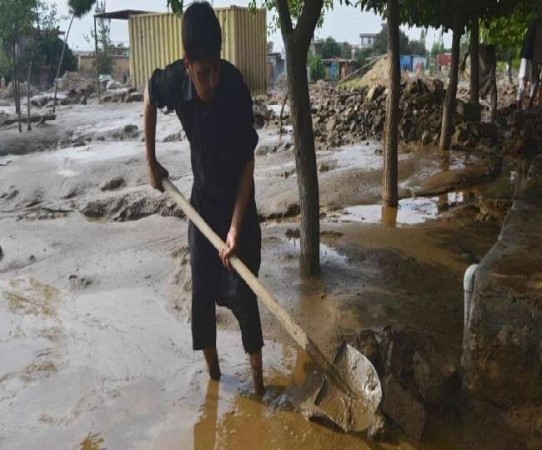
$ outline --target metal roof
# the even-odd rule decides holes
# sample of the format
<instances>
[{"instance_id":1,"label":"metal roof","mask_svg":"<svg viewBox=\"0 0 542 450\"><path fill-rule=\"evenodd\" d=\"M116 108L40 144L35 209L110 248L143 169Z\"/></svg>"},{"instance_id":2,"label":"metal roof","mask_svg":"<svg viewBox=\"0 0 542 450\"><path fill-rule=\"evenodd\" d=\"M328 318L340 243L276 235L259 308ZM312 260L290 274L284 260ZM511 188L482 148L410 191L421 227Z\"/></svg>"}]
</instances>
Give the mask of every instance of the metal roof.
<instances>
[{"instance_id":1,"label":"metal roof","mask_svg":"<svg viewBox=\"0 0 542 450\"><path fill-rule=\"evenodd\" d=\"M127 20L133 15L150 14L154 12L135 10L120 10L118 11L108 12L96 14L93 16L96 18L112 19Z\"/></svg>"}]
</instances>

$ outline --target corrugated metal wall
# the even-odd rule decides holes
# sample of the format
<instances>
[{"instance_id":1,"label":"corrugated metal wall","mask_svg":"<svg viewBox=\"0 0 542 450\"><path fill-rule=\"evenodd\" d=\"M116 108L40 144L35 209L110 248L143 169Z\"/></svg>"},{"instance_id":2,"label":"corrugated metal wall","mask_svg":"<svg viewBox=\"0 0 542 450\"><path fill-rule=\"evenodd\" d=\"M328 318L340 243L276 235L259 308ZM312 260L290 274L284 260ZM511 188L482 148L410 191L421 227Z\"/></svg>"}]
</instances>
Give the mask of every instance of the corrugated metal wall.
<instances>
[{"instance_id":1,"label":"corrugated metal wall","mask_svg":"<svg viewBox=\"0 0 542 450\"><path fill-rule=\"evenodd\" d=\"M241 72L250 90L253 95L265 94L267 87L266 72L267 50L267 39L266 16L265 10L252 11L247 8L242 8L233 6L229 8L220 8L214 9L221 25L223 36L222 57L235 65ZM163 68L168 64L182 57L181 19L173 13L164 14L149 14L133 16L129 19L130 49L130 67L132 83L139 89L143 88L155 68Z\"/></svg>"}]
</instances>

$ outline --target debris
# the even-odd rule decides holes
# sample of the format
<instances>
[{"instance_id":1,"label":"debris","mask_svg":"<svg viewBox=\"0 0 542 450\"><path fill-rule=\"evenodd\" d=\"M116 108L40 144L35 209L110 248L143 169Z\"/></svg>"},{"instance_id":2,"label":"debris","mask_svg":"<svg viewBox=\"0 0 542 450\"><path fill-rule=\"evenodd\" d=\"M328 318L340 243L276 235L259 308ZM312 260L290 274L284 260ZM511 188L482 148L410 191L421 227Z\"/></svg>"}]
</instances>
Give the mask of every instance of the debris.
<instances>
[{"instance_id":1,"label":"debris","mask_svg":"<svg viewBox=\"0 0 542 450\"><path fill-rule=\"evenodd\" d=\"M383 389L384 395L382 405L382 409L402 430L407 437L420 441L424 432L427 420L427 414L421 402L410 392L402 387L394 376L388 376L383 382Z\"/></svg>"},{"instance_id":2,"label":"debris","mask_svg":"<svg viewBox=\"0 0 542 450\"><path fill-rule=\"evenodd\" d=\"M123 177L118 176L106 181L102 182L99 187L101 191L115 190L125 185L125 181Z\"/></svg>"}]
</instances>

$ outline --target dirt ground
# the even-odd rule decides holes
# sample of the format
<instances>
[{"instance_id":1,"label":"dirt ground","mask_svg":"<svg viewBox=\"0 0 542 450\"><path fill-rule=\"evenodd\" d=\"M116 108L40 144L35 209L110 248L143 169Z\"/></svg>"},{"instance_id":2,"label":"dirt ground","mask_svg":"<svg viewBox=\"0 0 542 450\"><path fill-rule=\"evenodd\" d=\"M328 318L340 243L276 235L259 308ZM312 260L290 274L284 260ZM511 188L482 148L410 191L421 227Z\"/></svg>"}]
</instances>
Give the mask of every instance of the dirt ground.
<instances>
[{"instance_id":1,"label":"dirt ground","mask_svg":"<svg viewBox=\"0 0 542 450\"><path fill-rule=\"evenodd\" d=\"M0 139L0 443L2 449L52 448L57 449L345 449L375 448L364 435L344 434L304 418L288 402L288 386L302 383L312 366L261 305L266 344L264 351L266 393L262 400L252 397L249 369L234 318L227 310L219 309L218 347L223 374L220 383L209 382L201 356L190 349L190 276L187 255L187 223L172 202L147 186L140 104L97 105L60 107L57 120L19 135L15 127L2 127ZM278 137L276 129L262 129L256 159L256 187L263 234L263 261L260 278L330 358L341 338L368 329L412 330L433 344L435 351L455 366L459 366L463 318L462 276L465 269L483 256L496 240L501 220L479 206L501 185L508 189L510 172L494 183L481 185L464 174L485 164L484 156L455 152L445 159L432 147L403 147L399 160L401 200L398 212L380 210L381 147L370 142L318 153L322 214L321 277L301 280L298 269L298 207L293 155L287 136ZM192 181L188 144L174 115L159 114L158 157L180 189L188 195ZM401 439L377 448L457 448L460 438L455 424L432 419L423 445ZM448 193L451 170L464 186ZM415 196L423 190L428 196Z\"/></svg>"}]
</instances>

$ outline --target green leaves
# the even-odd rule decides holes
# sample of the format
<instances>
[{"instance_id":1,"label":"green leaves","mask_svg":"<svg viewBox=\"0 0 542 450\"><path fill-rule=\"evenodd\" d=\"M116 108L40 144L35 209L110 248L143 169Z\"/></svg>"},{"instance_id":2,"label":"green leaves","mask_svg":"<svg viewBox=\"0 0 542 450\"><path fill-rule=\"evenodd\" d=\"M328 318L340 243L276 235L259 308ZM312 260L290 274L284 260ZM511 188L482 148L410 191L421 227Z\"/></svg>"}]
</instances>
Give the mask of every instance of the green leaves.
<instances>
[{"instance_id":1,"label":"green leaves","mask_svg":"<svg viewBox=\"0 0 542 450\"><path fill-rule=\"evenodd\" d=\"M75 15L76 18L80 18L87 14L91 10L93 6L96 2L96 0L68 0L68 4L71 12Z\"/></svg>"},{"instance_id":2,"label":"green leaves","mask_svg":"<svg viewBox=\"0 0 542 450\"><path fill-rule=\"evenodd\" d=\"M173 13L177 14L182 15L184 7L184 1L182 0L167 0L167 7L171 9Z\"/></svg>"}]
</instances>

